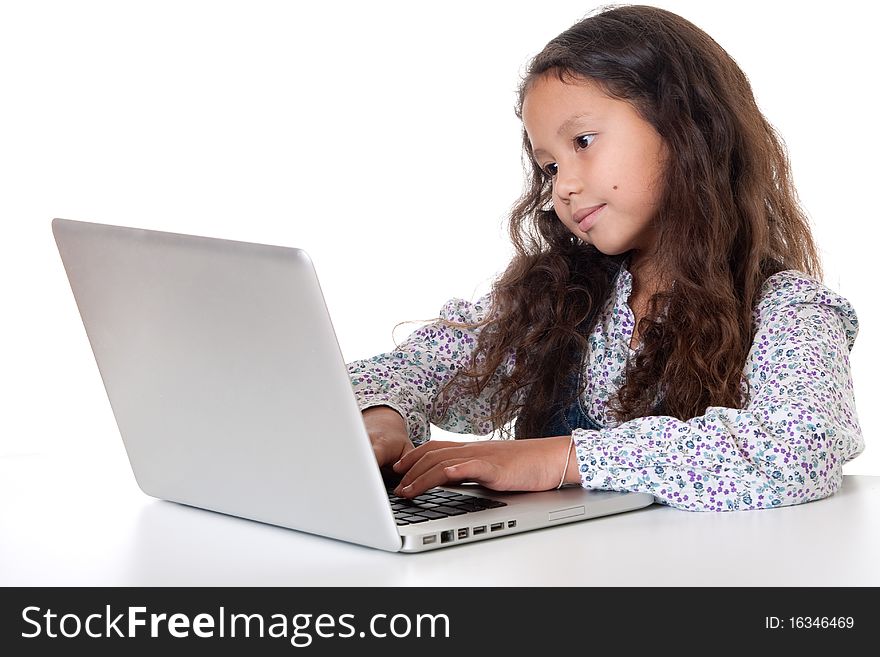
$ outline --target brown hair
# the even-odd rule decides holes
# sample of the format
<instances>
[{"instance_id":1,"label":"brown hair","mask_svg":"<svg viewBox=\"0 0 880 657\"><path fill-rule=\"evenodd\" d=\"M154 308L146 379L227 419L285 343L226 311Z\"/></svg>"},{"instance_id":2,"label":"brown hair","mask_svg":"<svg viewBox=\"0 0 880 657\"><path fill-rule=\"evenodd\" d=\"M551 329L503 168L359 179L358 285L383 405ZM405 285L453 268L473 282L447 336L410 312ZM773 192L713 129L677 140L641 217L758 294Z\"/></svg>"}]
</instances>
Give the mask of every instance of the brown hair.
<instances>
[{"instance_id":1,"label":"brown hair","mask_svg":"<svg viewBox=\"0 0 880 657\"><path fill-rule=\"evenodd\" d=\"M656 222L658 265L676 284L650 298L647 315L638 323L643 347L624 372L625 383L609 402L609 414L619 422L660 413L684 420L703 414L708 406L742 407L742 372L754 335L752 312L764 281L779 270L796 269L822 280L819 256L793 184L785 144L757 107L748 79L727 52L701 29L675 14L653 6L608 6L584 19L549 42L530 63L519 88L515 112L521 120L523 99L539 76L554 75L564 83L596 82L608 96L628 102L659 133L670 150ZM469 324L438 320L458 328L481 329L469 365L458 370L437 395L441 410L447 393L480 395L512 351L515 355L515 367L501 376L490 419L496 432L516 418L515 438L540 437L557 409L574 401L584 387L562 398L588 347L587 339L629 253L607 256L576 238L560 221L551 206L552 183L532 157L528 135L522 130L526 187L509 214L509 232L517 254L492 285L491 307L482 322Z\"/></svg>"}]
</instances>

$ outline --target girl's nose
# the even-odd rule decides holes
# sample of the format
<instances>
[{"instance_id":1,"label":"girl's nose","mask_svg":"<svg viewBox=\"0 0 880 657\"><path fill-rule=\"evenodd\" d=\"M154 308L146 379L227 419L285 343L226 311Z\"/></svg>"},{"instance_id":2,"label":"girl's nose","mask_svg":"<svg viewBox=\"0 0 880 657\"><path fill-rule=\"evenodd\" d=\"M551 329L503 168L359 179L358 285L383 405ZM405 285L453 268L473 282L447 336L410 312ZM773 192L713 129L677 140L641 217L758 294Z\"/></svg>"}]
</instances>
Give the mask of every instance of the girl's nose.
<instances>
[{"instance_id":1,"label":"girl's nose","mask_svg":"<svg viewBox=\"0 0 880 657\"><path fill-rule=\"evenodd\" d=\"M582 193L582 184L580 178L575 171L570 168L564 169L560 167L557 175L556 184L556 194L563 200L568 201L571 194Z\"/></svg>"}]
</instances>

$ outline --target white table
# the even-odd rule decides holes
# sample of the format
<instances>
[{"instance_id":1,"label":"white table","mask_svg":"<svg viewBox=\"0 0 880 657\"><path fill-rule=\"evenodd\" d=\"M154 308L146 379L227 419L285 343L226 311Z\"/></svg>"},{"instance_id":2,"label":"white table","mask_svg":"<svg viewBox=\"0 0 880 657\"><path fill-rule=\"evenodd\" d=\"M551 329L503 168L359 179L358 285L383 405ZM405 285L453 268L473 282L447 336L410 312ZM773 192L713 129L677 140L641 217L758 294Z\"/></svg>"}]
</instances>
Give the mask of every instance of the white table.
<instances>
[{"instance_id":1,"label":"white table","mask_svg":"<svg viewBox=\"0 0 880 657\"><path fill-rule=\"evenodd\" d=\"M148 498L138 489L122 452L108 458L106 454L30 455L0 457L0 585L179 586L265 585L304 586L368 585L389 586L533 586L541 585L616 586L880 586L880 476L846 476L841 490L829 499L798 506L762 511L710 513L686 512L656 505L628 513L419 554L393 554Z\"/></svg>"}]
</instances>

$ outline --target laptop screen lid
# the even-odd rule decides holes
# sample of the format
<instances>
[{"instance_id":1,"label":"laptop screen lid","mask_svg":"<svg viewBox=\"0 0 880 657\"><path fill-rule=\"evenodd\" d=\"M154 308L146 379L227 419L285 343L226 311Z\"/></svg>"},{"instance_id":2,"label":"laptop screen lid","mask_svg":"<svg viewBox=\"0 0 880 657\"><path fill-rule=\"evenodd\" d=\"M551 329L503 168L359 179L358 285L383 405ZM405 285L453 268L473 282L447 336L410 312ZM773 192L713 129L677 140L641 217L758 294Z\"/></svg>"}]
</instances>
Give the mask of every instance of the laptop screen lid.
<instances>
[{"instance_id":1,"label":"laptop screen lid","mask_svg":"<svg viewBox=\"0 0 880 657\"><path fill-rule=\"evenodd\" d=\"M51 223L56 242L137 483L146 495L386 550L398 551L402 544L311 259L304 250L68 220L56 219Z\"/></svg>"}]
</instances>

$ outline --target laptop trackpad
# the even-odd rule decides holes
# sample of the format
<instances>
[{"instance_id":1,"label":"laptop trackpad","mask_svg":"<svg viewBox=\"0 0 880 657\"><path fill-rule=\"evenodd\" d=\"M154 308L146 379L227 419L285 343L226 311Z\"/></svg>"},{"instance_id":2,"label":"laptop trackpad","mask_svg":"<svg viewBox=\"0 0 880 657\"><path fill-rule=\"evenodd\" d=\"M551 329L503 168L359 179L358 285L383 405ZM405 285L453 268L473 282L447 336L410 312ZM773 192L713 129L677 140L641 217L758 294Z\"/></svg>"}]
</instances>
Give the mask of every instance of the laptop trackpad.
<instances>
[{"instance_id":1,"label":"laptop trackpad","mask_svg":"<svg viewBox=\"0 0 880 657\"><path fill-rule=\"evenodd\" d=\"M585 506L582 505L549 512L549 517L547 518L551 521L574 517L585 515Z\"/></svg>"}]
</instances>

